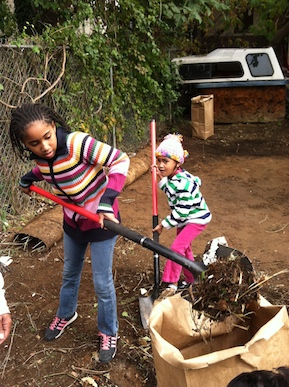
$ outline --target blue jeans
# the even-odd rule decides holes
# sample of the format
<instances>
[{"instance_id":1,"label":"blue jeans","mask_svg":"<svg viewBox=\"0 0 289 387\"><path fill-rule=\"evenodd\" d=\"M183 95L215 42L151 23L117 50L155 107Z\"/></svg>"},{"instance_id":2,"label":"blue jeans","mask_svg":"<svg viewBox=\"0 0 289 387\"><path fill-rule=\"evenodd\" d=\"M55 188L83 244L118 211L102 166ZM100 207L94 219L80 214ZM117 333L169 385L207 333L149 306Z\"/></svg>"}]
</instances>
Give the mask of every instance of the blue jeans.
<instances>
[{"instance_id":1,"label":"blue jeans","mask_svg":"<svg viewBox=\"0 0 289 387\"><path fill-rule=\"evenodd\" d=\"M113 257L114 247L116 242L117 236L107 240L106 241L90 242L92 271L94 287L98 302L98 330L107 335L117 335L118 327L116 296L112 270ZM88 243L79 243L74 241L71 237L64 233L64 265L62 279L62 284L60 292L60 300L57 315L60 318L67 318L74 315L77 308L78 294L81 276L84 260L84 256Z\"/></svg>"}]
</instances>

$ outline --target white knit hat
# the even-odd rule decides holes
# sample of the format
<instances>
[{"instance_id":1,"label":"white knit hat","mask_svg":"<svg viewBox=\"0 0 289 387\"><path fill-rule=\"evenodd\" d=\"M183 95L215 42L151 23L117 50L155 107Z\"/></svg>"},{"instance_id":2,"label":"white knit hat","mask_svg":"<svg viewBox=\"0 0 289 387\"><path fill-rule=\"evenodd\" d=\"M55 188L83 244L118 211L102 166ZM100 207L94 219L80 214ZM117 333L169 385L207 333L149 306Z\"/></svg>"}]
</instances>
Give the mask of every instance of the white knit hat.
<instances>
[{"instance_id":1,"label":"white knit hat","mask_svg":"<svg viewBox=\"0 0 289 387\"><path fill-rule=\"evenodd\" d=\"M183 137L181 135L177 134L168 134L168 135L164 137L164 139L157 148L155 153L156 157L162 156L165 157L172 159L182 164L184 163L184 159L188 156L188 152L187 151L183 149L182 144Z\"/></svg>"}]
</instances>

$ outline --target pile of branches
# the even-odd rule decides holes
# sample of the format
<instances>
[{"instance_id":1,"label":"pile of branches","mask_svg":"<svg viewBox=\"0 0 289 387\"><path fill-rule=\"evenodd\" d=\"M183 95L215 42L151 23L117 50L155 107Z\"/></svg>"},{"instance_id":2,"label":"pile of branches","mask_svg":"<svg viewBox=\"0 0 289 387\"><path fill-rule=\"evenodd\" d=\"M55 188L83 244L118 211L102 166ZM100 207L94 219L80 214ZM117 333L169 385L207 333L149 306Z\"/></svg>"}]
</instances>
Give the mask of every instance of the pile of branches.
<instances>
[{"instance_id":1,"label":"pile of branches","mask_svg":"<svg viewBox=\"0 0 289 387\"><path fill-rule=\"evenodd\" d=\"M238 254L231 254L227 257L218 258L215 262L210 264L207 270L200 279L199 282L193 285L188 289L188 293L191 300L193 309L202 312L208 317L213 320L222 321L228 316L233 314L240 317L245 316L248 310L248 305L253 301L257 301L260 281L256 281L255 272L249 259L246 256Z\"/></svg>"}]
</instances>

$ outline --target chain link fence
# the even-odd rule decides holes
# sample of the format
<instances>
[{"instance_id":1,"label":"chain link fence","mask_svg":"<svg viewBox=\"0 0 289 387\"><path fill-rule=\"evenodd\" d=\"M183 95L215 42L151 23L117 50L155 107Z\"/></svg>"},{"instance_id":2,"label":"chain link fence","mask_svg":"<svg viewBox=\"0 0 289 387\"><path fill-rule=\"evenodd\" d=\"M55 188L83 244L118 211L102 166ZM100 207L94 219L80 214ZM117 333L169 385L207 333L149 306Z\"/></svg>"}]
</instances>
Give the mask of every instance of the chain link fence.
<instances>
[{"instance_id":1,"label":"chain link fence","mask_svg":"<svg viewBox=\"0 0 289 387\"><path fill-rule=\"evenodd\" d=\"M31 200L19 190L18 182L21 176L31 169L32 165L30 162L24 163L15 157L9 140L9 125L12 109L25 102L34 102L43 103L51 107L64 117L73 116L73 108L85 106L87 102L76 97L74 103L64 111L61 105L53 95L59 90L66 92L69 86L63 71L64 55L67 55L66 62L66 71L74 72L77 80L77 72L73 67L73 57L61 49L47 60L34 53L32 46L24 46L0 45L0 101L0 145L0 165L1 169L0 180L0 198L1 202L0 215L0 230L5 230L7 223L7 217L15 217L24 216L28 218L39 209L39 200L35 199ZM140 139L135 135L136 129L132 122L131 129L126 132L121 148L126 151L135 152L141 145L145 145L149 137L148 131L149 125L144 129L144 138ZM113 133L109 133L107 143L118 146L113 140ZM97 131L93 128L89 128L91 134L97 139Z\"/></svg>"}]
</instances>

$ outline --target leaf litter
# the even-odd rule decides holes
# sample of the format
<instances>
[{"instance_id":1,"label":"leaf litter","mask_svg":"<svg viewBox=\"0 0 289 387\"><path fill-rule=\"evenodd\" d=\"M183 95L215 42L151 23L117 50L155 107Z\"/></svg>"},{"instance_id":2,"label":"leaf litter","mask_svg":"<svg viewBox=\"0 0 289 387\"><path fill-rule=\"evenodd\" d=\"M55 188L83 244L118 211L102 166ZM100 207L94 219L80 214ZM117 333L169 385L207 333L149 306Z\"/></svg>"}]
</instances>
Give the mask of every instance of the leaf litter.
<instances>
[{"instance_id":1,"label":"leaf litter","mask_svg":"<svg viewBox=\"0 0 289 387\"><path fill-rule=\"evenodd\" d=\"M183 297L189 299L192 304L192 309L200 312L210 319L217 321L224 321L228 316L233 315L242 320L249 317L251 313L249 306L251 302L258 302L261 287L272 278L278 275L288 272L287 268L271 276L267 276L263 273L258 276L255 271L249 258L238 251L236 251L228 256L219 258L214 262L209 265L207 270L202 275L198 282L192 285L182 293Z\"/></svg>"}]
</instances>

